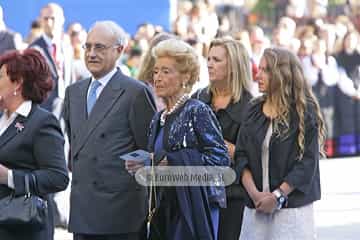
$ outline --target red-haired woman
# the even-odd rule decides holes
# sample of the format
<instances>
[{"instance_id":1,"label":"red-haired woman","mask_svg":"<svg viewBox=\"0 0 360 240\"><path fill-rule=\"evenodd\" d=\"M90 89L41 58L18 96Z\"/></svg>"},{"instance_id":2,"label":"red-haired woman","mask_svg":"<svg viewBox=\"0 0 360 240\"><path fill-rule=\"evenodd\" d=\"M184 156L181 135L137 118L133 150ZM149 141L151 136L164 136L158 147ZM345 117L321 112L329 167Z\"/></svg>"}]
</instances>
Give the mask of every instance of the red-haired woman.
<instances>
[{"instance_id":1,"label":"red-haired woman","mask_svg":"<svg viewBox=\"0 0 360 240\"><path fill-rule=\"evenodd\" d=\"M49 194L60 191L65 189L69 180L66 168L63 149L64 139L57 120L52 114L42 109L38 106L46 97L53 86L48 65L40 53L35 50L29 49L22 52L16 51L8 52L0 57L0 109L3 113L0 119L0 198L13 194L20 196L25 194L25 175L32 174L35 178L30 178L30 191L47 199ZM52 219L52 209L49 205L49 214L45 226L41 231L30 227L23 228L19 226L8 226L0 225L0 239L15 240L46 240L53 239L54 225Z\"/></svg>"}]
</instances>

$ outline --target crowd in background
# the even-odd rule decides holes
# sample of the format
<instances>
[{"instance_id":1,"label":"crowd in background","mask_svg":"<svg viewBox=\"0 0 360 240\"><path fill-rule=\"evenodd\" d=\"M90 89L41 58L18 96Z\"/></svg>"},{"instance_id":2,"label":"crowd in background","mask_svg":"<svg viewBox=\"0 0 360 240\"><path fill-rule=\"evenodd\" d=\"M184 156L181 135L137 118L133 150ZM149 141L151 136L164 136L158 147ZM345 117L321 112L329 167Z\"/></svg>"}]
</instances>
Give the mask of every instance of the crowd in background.
<instances>
[{"instance_id":1,"label":"crowd in background","mask_svg":"<svg viewBox=\"0 0 360 240\"><path fill-rule=\"evenodd\" d=\"M243 4L232 1L210 1L206 0L192 1L184 0L178 1L177 14L173 20L171 32L187 42L197 50L198 54L202 56L201 63L200 81L194 85L194 90L207 86L209 77L207 72L206 61L207 51L211 40L216 37L230 36L242 42L247 49L252 59L253 76L255 76L261 55L266 47L273 46L280 46L291 50L301 58L306 76L320 102L327 128L326 152L328 157L355 155L360 154L360 107L359 103L360 81L360 39L359 35L360 23L360 5L354 1L345 1L341 4L331 5L326 1L298 1L284 0L272 1L271 6L265 1L260 1L256 4L247 4L255 1L247 1ZM54 43L62 45L61 49L67 49L73 51L71 55L57 53L57 62L65 62L64 56L71 61L71 80L66 85L89 76L83 60L84 52L83 46L87 35L87 30L78 22L64 24L65 20L62 10L56 11L52 19L44 19L43 12L39 13L39 18L32 21L28 36L23 36L7 28L3 20L3 14L0 10L0 53L12 48L23 49L30 45L44 33L44 26L51 24L57 25ZM137 78L142 57L149 47L151 39L157 34L166 30L161 26L154 25L149 22L140 23L135 35L129 36L127 48L119 61L119 66L125 74ZM251 88L254 96L258 95L255 77ZM272 7L266 11L260 11L264 7Z\"/></svg>"}]
</instances>

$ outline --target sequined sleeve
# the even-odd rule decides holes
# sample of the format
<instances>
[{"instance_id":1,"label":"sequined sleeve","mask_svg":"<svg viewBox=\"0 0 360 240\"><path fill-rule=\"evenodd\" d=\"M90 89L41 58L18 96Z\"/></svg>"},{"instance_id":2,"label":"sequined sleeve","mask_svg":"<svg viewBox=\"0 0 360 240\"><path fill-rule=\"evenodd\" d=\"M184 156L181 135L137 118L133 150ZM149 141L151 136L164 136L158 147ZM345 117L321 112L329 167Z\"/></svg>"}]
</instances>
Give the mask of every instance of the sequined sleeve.
<instances>
[{"instance_id":1,"label":"sequined sleeve","mask_svg":"<svg viewBox=\"0 0 360 240\"><path fill-rule=\"evenodd\" d=\"M194 107L193 116L192 115L193 120L195 133L198 139L202 154L202 160L205 165L211 165L226 166L230 165L230 160L224 140L221 133L220 126L214 114L210 108L206 104L202 104L195 108Z\"/></svg>"}]
</instances>

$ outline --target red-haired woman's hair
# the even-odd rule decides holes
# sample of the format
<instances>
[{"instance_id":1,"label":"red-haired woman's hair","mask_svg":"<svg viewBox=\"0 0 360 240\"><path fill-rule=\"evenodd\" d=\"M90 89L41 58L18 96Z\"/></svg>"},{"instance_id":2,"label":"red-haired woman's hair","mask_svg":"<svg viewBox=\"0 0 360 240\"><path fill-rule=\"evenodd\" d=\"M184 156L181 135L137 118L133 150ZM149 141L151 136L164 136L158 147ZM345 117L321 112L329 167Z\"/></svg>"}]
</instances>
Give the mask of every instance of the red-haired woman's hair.
<instances>
[{"instance_id":1,"label":"red-haired woman's hair","mask_svg":"<svg viewBox=\"0 0 360 240\"><path fill-rule=\"evenodd\" d=\"M42 55L37 50L31 49L27 49L23 51L10 51L0 56L0 67L6 66L6 71L9 77L11 82L17 82L22 81L22 90L21 94L25 100L31 100L35 103L41 103L47 98L48 94L53 88L54 84L50 74L50 70L48 65L46 61Z\"/></svg>"}]
</instances>

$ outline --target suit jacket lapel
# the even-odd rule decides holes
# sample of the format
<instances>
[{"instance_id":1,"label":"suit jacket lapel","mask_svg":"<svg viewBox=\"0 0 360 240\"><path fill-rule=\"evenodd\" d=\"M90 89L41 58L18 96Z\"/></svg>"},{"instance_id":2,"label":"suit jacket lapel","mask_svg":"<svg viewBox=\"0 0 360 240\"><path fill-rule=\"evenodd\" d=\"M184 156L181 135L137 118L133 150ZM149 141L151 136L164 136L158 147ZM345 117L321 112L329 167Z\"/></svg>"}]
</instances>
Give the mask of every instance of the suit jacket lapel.
<instances>
[{"instance_id":1,"label":"suit jacket lapel","mask_svg":"<svg viewBox=\"0 0 360 240\"><path fill-rule=\"evenodd\" d=\"M83 127L84 124L83 124L87 119L87 108L86 110L87 102L87 91L91 81L91 78L89 78L83 82L79 85L77 90L76 93L77 94L75 98L74 99L74 106L76 110L77 115L78 113L77 118L81 123Z\"/></svg>"},{"instance_id":2,"label":"suit jacket lapel","mask_svg":"<svg viewBox=\"0 0 360 240\"><path fill-rule=\"evenodd\" d=\"M34 45L31 47L37 50L43 55L49 66L52 74L56 80L58 77L58 75L55 63L52 57L52 54L49 52L49 48L46 42L42 36L40 39L39 37L38 45Z\"/></svg>"},{"instance_id":3,"label":"suit jacket lapel","mask_svg":"<svg viewBox=\"0 0 360 240\"><path fill-rule=\"evenodd\" d=\"M28 118L24 117L25 116L18 115L15 119L7 129L0 137L0 148L8 142L14 137L18 134L25 130L26 126L26 121L27 123ZM35 106L33 105L30 113L28 117L31 116L32 112L35 110Z\"/></svg>"},{"instance_id":4,"label":"suit jacket lapel","mask_svg":"<svg viewBox=\"0 0 360 240\"><path fill-rule=\"evenodd\" d=\"M74 151L75 155L82 147L85 144L88 137L95 129L101 121L105 118L107 114L112 108L115 103L125 90L121 86L121 71L117 71L107 84L98 98L87 121L84 122L78 135L80 136L79 140L76 145ZM85 109L85 115L87 115L86 108L86 91L82 91L85 92L84 101L81 106Z\"/></svg>"},{"instance_id":5,"label":"suit jacket lapel","mask_svg":"<svg viewBox=\"0 0 360 240\"><path fill-rule=\"evenodd\" d=\"M87 114L86 106L87 98L87 90L91 81L91 77L87 79L78 86L78 88L73 92L77 94L72 98L73 104L71 105L75 108L76 118L77 123L72 126L74 132L77 137L77 139L72 141L76 141L77 142L73 145L75 146L79 145L76 143L82 141L82 136L88 131Z\"/></svg>"}]
</instances>

